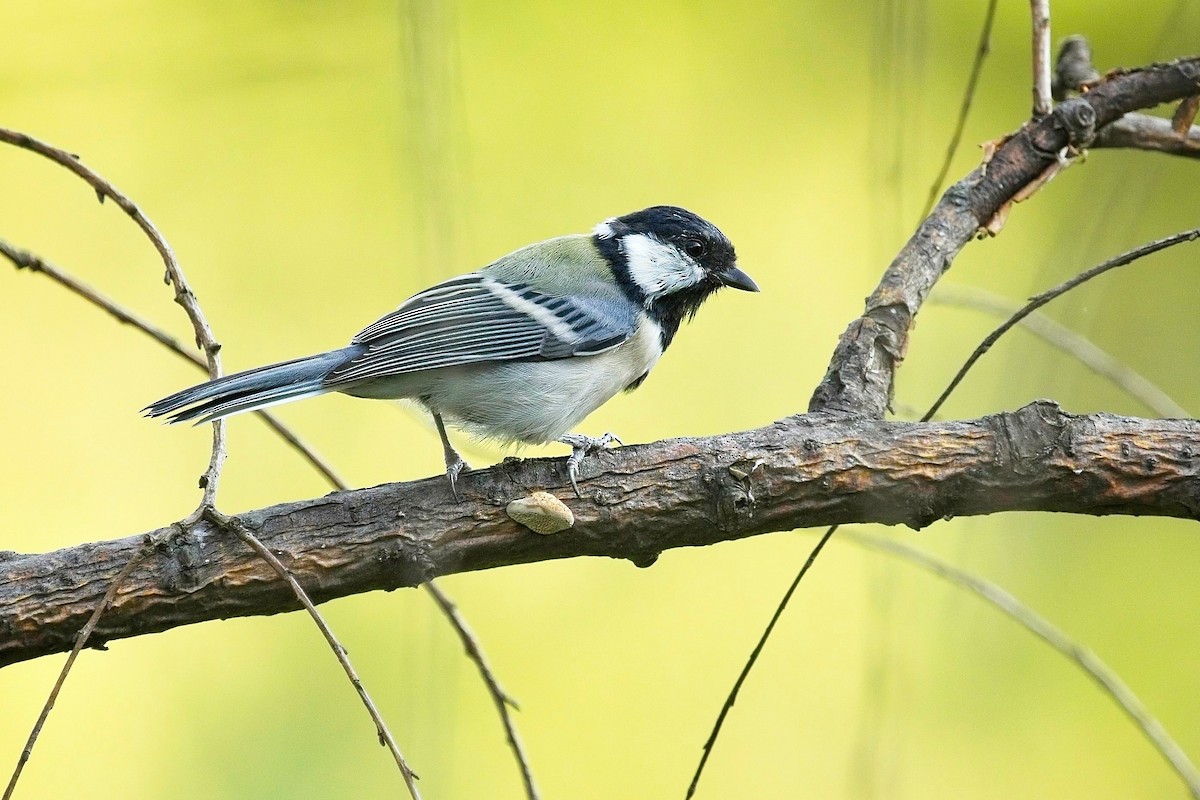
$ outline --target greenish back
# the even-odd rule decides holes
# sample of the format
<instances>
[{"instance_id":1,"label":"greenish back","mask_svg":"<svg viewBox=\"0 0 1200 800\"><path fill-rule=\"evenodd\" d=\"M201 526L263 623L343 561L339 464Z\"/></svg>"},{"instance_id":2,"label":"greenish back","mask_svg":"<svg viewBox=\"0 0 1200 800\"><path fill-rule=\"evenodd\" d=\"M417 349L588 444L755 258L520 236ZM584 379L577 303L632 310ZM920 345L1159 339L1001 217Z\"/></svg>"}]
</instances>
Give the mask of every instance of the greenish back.
<instances>
[{"instance_id":1,"label":"greenish back","mask_svg":"<svg viewBox=\"0 0 1200 800\"><path fill-rule=\"evenodd\" d=\"M618 297L622 294L608 263L596 248L590 235L576 234L553 238L523 247L497 260L478 271L506 281L526 283L546 295L581 294L602 297Z\"/></svg>"}]
</instances>

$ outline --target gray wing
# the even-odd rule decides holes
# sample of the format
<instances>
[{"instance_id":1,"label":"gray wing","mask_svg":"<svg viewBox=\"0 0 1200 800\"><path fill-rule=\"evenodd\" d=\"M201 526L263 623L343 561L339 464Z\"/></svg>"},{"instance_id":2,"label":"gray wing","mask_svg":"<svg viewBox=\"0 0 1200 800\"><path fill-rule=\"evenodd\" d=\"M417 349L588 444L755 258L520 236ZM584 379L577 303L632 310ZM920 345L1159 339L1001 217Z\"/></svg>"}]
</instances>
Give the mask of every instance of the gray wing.
<instances>
[{"instance_id":1,"label":"gray wing","mask_svg":"<svg viewBox=\"0 0 1200 800\"><path fill-rule=\"evenodd\" d=\"M630 304L602 298L547 295L523 283L504 281L490 275L471 273L442 283L416 295L354 337L352 344L365 348L360 354L327 373L325 385L341 385L429 369L482 362L527 359L556 359L597 354L621 344L636 331L637 309Z\"/></svg>"}]
</instances>

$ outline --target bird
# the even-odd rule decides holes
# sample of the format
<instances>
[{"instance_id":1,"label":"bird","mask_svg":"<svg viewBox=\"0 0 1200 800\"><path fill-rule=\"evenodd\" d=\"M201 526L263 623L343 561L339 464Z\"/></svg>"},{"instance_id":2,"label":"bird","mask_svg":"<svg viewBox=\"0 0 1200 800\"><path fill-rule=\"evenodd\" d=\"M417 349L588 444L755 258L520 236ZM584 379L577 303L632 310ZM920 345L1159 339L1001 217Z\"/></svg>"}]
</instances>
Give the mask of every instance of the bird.
<instances>
[{"instance_id":1,"label":"bird","mask_svg":"<svg viewBox=\"0 0 1200 800\"><path fill-rule=\"evenodd\" d=\"M346 347L220 377L176 392L143 408L145 416L197 424L333 391L361 398L417 401L432 417L441 441L450 488L457 499L459 473L471 469L447 439L446 422L476 437L505 445L559 442L573 448L565 464L572 487L579 498L579 468L586 456L621 440L609 432L599 438L571 432L583 419L619 392L638 389L675 338L683 321L691 319L706 299L723 287L758 293L758 284L739 268L733 244L714 224L683 208L663 204L602 221L590 233L560 236L523 247L473 272L446 280L410 297L395 310L362 329Z\"/></svg>"}]
</instances>

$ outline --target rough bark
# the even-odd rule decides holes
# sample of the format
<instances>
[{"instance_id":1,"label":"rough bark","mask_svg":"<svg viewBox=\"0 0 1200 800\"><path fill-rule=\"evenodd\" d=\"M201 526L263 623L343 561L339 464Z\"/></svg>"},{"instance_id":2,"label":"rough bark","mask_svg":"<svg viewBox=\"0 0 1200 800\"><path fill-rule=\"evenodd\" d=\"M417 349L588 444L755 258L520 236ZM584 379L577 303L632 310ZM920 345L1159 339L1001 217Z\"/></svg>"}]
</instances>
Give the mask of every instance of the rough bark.
<instances>
[{"instance_id":1,"label":"rough bark","mask_svg":"<svg viewBox=\"0 0 1200 800\"><path fill-rule=\"evenodd\" d=\"M582 555L611 556L648 566L663 550L815 525L862 522L923 526L952 516L1019 510L1200 517L1200 422L1066 415L1050 402L972 421L912 424L881 421L914 316L959 249L1023 189L1036 182L1066 146L1085 146L1099 129L1126 113L1200 92L1200 58L1115 75L1004 140L987 163L951 187L887 271L863 313L844 333L806 414L757 430L708 438L665 441L601 454L585 463L587 501L576 501L564 488L562 460L510 461L460 479L467 501L455 502L443 478L332 494L322 498L249 512L241 517L280 556L315 600L413 585L443 574ZM138 566L99 625L92 641L103 642L211 619L294 610L298 604L288 587L238 540L204 521L186 531L167 527L153 533L159 551ZM0 553L0 666L66 649L121 567L145 543L145 535L35 555ZM576 526L552 537L533 534L510 521L502 508L509 500L541 487L554 489L574 510Z\"/></svg>"},{"instance_id":2,"label":"rough bark","mask_svg":"<svg viewBox=\"0 0 1200 800\"><path fill-rule=\"evenodd\" d=\"M602 454L590 463L587 501L575 501L564 479L562 460L507 461L459 480L466 500L455 503L443 478L364 489L249 512L241 517L318 601L373 590L413 586L437 576L506 565L579 556L609 556L648 566L664 550L830 523L870 522L921 527L949 517L1021 510L1200 518L1200 422L1147 420L1104 415L1072 416L1046 401L1012 412L969 421L912 424L820 415L795 416L761 429L701 439L670 440ZM187 532L165 528L152 533L165 543L130 576L92 638L97 643L202 621L298 609L294 595L272 570L234 537L204 522ZM0 576L0 665L65 650L118 571L144 542L144 535L35 555L4 554ZM517 526L503 511L508 500L550 485L575 511L574 528L544 537Z\"/></svg>"},{"instance_id":3,"label":"rough bark","mask_svg":"<svg viewBox=\"0 0 1200 800\"><path fill-rule=\"evenodd\" d=\"M1098 131L1127 113L1196 94L1200 86L1200 56L1114 75L1085 94L1060 103L1051 114L1029 123L999 143L988 161L949 188L930 215L924 220L887 270L867 301L864 313L843 332L827 373L809 403L809 409L882 418L889 402L896 370L905 353L912 321L932 288L964 245L984 229L1003 208L1057 162L1058 155L1067 147L1086 148Z\"/></svg>"}]
</instances>

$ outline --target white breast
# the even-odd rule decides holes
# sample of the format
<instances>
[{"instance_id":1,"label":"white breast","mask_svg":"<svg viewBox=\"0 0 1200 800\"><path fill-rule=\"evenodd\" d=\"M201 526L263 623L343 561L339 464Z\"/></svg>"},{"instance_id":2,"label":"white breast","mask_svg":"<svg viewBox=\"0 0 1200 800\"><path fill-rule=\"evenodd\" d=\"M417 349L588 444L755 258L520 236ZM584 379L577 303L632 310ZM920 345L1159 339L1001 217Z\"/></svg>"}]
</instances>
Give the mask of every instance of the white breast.
<instances>
[{"instance_id":1,"label":"white breast","mask_svg":"<svg viewBox=\"0 0 1200 800\"><path fill-rule=\"evenodd\" d=\"M428 403L455 424L480 437L509 442L541 443L554 441L573 429L594 410L654 367L661 354L661 328L650 320L644 320L634 335L617 347L598 355L539 362L504 362L437 370L441 379L421 393L428 397Z\"/></svg>"}]
</instances>

